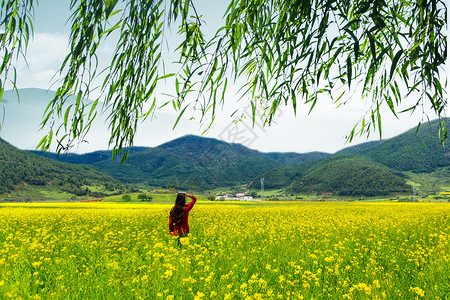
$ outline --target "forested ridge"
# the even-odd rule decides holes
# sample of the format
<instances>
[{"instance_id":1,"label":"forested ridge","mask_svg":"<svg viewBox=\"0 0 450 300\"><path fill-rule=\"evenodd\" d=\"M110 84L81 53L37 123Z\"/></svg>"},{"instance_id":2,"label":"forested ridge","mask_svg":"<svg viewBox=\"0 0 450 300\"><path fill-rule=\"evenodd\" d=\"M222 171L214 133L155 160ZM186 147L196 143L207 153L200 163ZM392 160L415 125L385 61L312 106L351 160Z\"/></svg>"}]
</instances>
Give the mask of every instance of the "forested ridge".
<instances>
[{"instance_id":1,"label":"forested ridge","mask_svg":"<svg viewBox=\"0 0 450 300\"><path fill-rule=\"evenodd\" d=\"M381 195L406 192L411 189L406 183L404 171L416 172L431 172L450 165L450 156L447 147L440 144L439 139L430 135L439 125L438 120L422 125L418 131L414 128L394 138L357 145L342 150L333 155L319 152L301 154L295 153L264 153L250 149L239 144L231 144L215 139L189 135L170 141L154 148L140 147L132 147L126 163L122 165L120 159L111 161L112 151L98 151L81 155L70 154L57 157L52 153L36 153L43 156L80 163L84 161L97 169L86 166L61 163L19 150L2 141L1 146L2 171L1 192L12 190L17 184L44 185L51 184L75 188L94 183L98 184L117 185L119 181L125 183L186 189L194 188L207 189L219 187L246 185L252 181L256 182L265 177L265 189L284 189L296 193L316 193L329 192L341 195Z\"/></svg>"},{"instance_id":2,"label":"forested ridge","mask_svg":"<svg viewBox=\"0 0 450 300\"><path fill-rule=\"evenodd\" d=\"M343 156L328 162L319 164L291 185L289 189L295 192L332 192L339 195L346 196L357 196L359 195L370 196L389 195L387 194L408 192L412 189L406 183L405 178L400 177L400 173L396 171L396 174L383 165L375 163L368 158L357 156Z\"/></svg>"},{"instance_id":3,"label":"forested ridge","mask_svg":"<svg viewBox=\"0 0 450 300\"><path fill-rule=\"evenodd\" d=\"M205 188L211 188L219 186L229 186L248 183L250 179L283 164L293 164L323 157L328 154L318 152L302 154L294 153L263 153L238 144L231 144L216 139L187 135L156 147L129 154L129 159L125 165L121 165L119 161L104 160L94 164L99 169L124 182L138 183L145 183L150 185L165 186L171 185L182 188L198 187Z\"/></svg>"},{"instance_id":4,"label":"forested ridge","mask_svg":"<svg viewBox=\"0 0 450 300\"><path fill-rule=\"evenodd\" d=\"M333 194L355 196L360 195L371 196L405 192L410 190L402 173L375 162L363 156L355 154L339 154L317 161L304 163L294 166L284 166L276 168L262 175L265 179L264 184L266 189L277 189L284 188L291 192L298 193L318 193L329 192Z\"/></svg>"},{"instance_id":5,"label":"forested ridge","mask_svg":"<svg viewBox=\"0 0 450 300\"><path fill-rule=\"evenodd\" d=\"M412 189L406 183L404 171L408 171L416 173L433 172L441 168L450 166L450 151L447 146L440 143L441 139L433 133L437 133L442 121L448 129L447 118L424 123L418 128L413 128L402 134L388 140L372 141L340 150L335 154L320 160L303 163L293 166L281 166L273 169L260 176L265 178L264 186L268 189L276 189L285 188L293 192L321 193L326 192L342 195L362 195L369 196L408 192ZM255 176L254 180L259 180Z\"/></svg>"},{"instance_id":6,"label":"forested ridge","mask_svg":"<svg viewBox=\"0 0 450 300\"><path fill-rule=\"evenodd\" d=\"M422 124L419 128L413 128L402 134L388 140L382 141L373 146L362 150L358 153L393 169L401 171L411 171L416 173L427 172L432 172L438 168L445 167L450 165L450 149L447 144L442 145L440 141L442 137L437 136L441 121L449 131L450 124L447 119L437 120L427 123Z\"/></svg>"},{"instance_id":7,"label":"forested ridge","mask_svg":"<svg viewBox=\"0 0 450 300\"><path fill-rule=\"evenodd\" d=\"M0 140L0 193L6 193L12 191L19 185L33 185L42 186L51 185L58 186L65 190L75 192L80 189L84 185L103 185L111 189L119 188L122 184L111 177L87 165L75 165L59 162L18 149L1 139Z\"/></svg>"},{"instance_id":8,"label":"forested ridge","mask_svg":"<svg viewBox=\"0 0 450 300\"><path fill-rule=\"evenodd\" d=\"M29 150L29 152L55 160L68 163L75 164L86 164L90 165L102 161L107 160L111 160L112 156L112 150L101 150L87 153L83 154L69 153L62 153L58 155L56 153L39 151L37 150ZM124 149L124 152L128 150L130 154L149 149L149 147L132 147ZM120 160L122 155L118 154L117 153L116 158Z\"/></svg>"}]
</instances>

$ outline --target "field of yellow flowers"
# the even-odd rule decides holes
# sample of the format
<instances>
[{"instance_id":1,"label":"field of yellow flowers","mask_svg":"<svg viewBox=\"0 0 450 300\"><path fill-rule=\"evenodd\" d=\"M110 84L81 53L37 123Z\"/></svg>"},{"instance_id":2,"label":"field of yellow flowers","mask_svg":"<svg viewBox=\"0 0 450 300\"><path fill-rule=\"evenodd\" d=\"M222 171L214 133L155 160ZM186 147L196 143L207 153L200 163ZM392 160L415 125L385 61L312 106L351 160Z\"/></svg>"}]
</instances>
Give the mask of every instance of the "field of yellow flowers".
<instances>
[{"instance_id":1,"label":"field of yellow flowers","mask_svg":"<svg viewBox=\"0 0 450 300\"><path fill-rule=\"evenodd\" d=\"M80 203L0 205L0 299L275 299L448 299L450 295L450 205L426 203L353 203L213 204L199 202L190 213L191 235L181 240L182 247L168 233L168 215L171 205L143 204Z\"/></svg>"}]
</instances>

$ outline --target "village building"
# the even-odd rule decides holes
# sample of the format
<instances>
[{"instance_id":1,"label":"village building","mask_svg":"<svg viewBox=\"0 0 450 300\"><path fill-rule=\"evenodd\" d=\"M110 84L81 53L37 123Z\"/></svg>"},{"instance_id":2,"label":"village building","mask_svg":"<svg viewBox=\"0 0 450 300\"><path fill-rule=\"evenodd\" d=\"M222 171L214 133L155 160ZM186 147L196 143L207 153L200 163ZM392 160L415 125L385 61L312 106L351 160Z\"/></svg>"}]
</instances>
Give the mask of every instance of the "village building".
<instances>
[{"instance_id":1,"label":"village building","mask_svg":"<svg viewBox=\"0 0 450 300\"><path fill-rule=\"evenodd\" d=\"M253 199L253 197L247 194L243 193L237 193L235 197L233 194L223 194L217 195L215 196L215 200L222 201L230 200L241 201L252 201Z\"/></svg>"}]
</instances>

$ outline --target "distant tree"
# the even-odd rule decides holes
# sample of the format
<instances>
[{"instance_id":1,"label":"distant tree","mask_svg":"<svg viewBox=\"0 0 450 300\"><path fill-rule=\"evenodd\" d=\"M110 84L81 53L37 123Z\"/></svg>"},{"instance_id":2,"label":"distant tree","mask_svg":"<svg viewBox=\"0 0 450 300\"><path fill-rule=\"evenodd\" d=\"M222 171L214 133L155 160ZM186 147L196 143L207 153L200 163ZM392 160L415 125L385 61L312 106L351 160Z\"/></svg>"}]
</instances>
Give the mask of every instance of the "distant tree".
<instances>
[{"instance_id":1,"label":"distant tree","mask_svg":"<svg viewBox=\"0 0 450 300\"><path fill-rule=\"evenodd\" d=\"M208 195L207 199L210 201L215 201L215 196L213 195Z\"/></svg>"},{"instance_id":2,"label":"distant tree","mask_svg":"<svg viewBox=\"0 0 450 300\"><path fill-rule=\"evenodd\" d=\"M141 194L137 194L139 195L137 196L139 200L144 201L148 200L147 199L147 194L143 193L139 193Z\"/></svg>"},{"instance_id":3,"label":"distant tree","mask_svg":"<svg viewBox=\"0 0 450 300\"><path fill-rule=\"evenodd\" d=\"M138 194L138 199L142 201L152 201L152 197L149 195L145 193L142 193Z\"/></svg>"},{"instance_id":4,"label":"distant tree","mask_svg":"<svg viewBox=\"0 0 450 300\"><path fill-rule=\"evenodd\" d=\"M42 123L49 126L49 130L38 146L47 150L56 139L58 152L70 148L76 140L81 141L91 126L96 115L95 110L100 100L110 109L110 143L113 147L113 156L133 143L139 120L147 117L162 105L156 103L155 92L164 81L173 82L175 94L163 106L171 102L180 115L199 112L198 119L210 126L216 115L218 108L224 101L229 79L237 83L242 82L240 96L247 98L253 115L253 123L260 110L264 123L270 126L280 105L290 105L295 113L300 102L307 103L312 111L322 94L332 98L338 106L346 103L357 92L364 98L371 98L371 107L349 134L349 141L356 134L369 134L378 129L381 136L381 107L385 105L397 117L400 105L406 103L409 111L422 108L427 102L438 116L442 116L447 106L446 80L447 36L447 2L441 0L419 1L387 0L350 1L344 0L328 1L230 0L222 25L212 37L204 36L201 7L191 0L132 1L128 0L71 0L70 5L72 12L69 22L71 26L70 48L59 72L63 78L58 84L56 94L47 107ZM33 11L39 1L25 0L5 0L0 3L0 62L0 97L7 81L16 82L15 76L8 76L10 70L14 71L13 58L22 55L26 57L26 49L33 33ZM171 26L177 26L181 41L174 51L178 54L179 72L169 74L164 67L163 44L168 45L165 34ZM98 70L98 48L110 34L118 34L114 55L107 70ZM98 88L105 99L95 99L94 103L87 103L100 73L103 84ZM76 95L76 105L68 105L66 101L69 95ZM445 140L446 130L440 137Z\"/></svg>"},{"instance_id":5,"label":"distant tree","mask_svg":"<svg viewBox=\"0 0 450 300\"><path fill-rule=\"evenodd\" d=\"M131 201L131 195L127 194L126 194L122 196L123 201L127 202Z\"/></svg>"}]
</instances>

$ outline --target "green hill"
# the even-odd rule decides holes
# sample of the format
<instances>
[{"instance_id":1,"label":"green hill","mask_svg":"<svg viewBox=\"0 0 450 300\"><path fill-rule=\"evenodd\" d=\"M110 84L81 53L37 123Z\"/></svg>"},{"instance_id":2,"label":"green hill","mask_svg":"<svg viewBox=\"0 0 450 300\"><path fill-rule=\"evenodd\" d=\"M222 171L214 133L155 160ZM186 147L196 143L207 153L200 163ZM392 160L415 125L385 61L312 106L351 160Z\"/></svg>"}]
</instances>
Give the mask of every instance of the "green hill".
<instances>
[{"instance_id":1,"label":"green hill","mask_svg":"<svg viewBox=\"0 0 450 300\"><path fill-rule=\"evenodd\" d=\"M415 172L431 172L450 165L450 152L440 144L437 138L433 136L439 125L437 120L424 125L416 132L415 128L391 139L366 143L346 148L333 155L317 152L303 154L291 153L263 153L238 144L231 144L215 139L189 135L174 140L153 148L138 147L130 149L129 161L122 166L119 159L112 163L110 151L99 151L82 155L61 156L57 158L78 163L88 163L100 170L125 183L142 183L153 186L209 189L218 187L242 185L265 177L265 189L287 189L294 192L331 192L346 195L354 194L361 195L388 194L410 190L402 176L404 171ZM50 156L54 154L43 154Z\"/></svg>"},{"instance_id":2,"label":"green hill","mask_svg":"<svg viewBox=\"0 0 450 300\"><path fill-rule=\"evenodd\" d=\"M329 192L333 194L358 196L362 195L367 196L383 195L406 192L412 189L407 185L402 173L388 168L365 157L354 154L341 154L331 156L318 161L307 162L294 166L282 166L271 170L262 175L265 179L264 184L265 188L270 189L279 189L283 188L290 192L299 193L323 193Z\"/></svg>"},{"instance_id":3,"label":"green hill","mask_svg":"<svg viewBox=\"0 0 450 300\"><path fill-rule=\"evenodd\" d=\"M362 150L357 153L389 167L401 171L411 171L416 173L427 172L432 172L439 168L443 167L450 166L450 149L446 146L442 146L437 135L440 124L439 119L428 123L422 124L418 130L414 128L396 137L386 140L380 142L371 147ZM448 131L450 125L448 119L444 119Z\"/></svg>"},{"instance_id":4,"label":"green hill","mask_svg":"<svg viewBox=\"0 0 450 300\"><path fill-rule=\"evenodd\" d=\"M59 156L55 153L49 152L45 152L34 150L28 150L28 151L37 155L49 158L57 161L69 163L74 164L94 164L101 161L106 160L112 160L112 150L103 150L91 152L83 154L69 153L61 153ZM149 147L128 147L129 154L138 152L149 149ZM120 161L122 157L119 155L115 158ZM126 148L123 150L125 151L128 149Z\"/></svg>"},{"instance_id":5,"label":"green hill","mask_svg":"<svg viewBox=\"0 0 450 300\"><path fill-rule=\"evenodd\" d=\"M233 182L237 178L241 178L240 182L248 183L249 179L254 178L255 174L260 175L267 171L275 168L281 165L280 163L272 159L261 156L253 155L255 156L249 156L226 168L222 171L220 173L223 178L223 181L228 182Z\"/></svg>"},{"instance_id":6,"label":"green hill","mask_svg":"<svg viewBox=\"0 0 450 300\"><path fill-rule=\"evenodd\" d=\"M264 186L267 189L279 189L288 188L292 183L306 174L310 169L314 167L315 162L306 162L293 166L282 166L272 169L258 177L253 178L252 181L258 182L260 177L265 177ZM256 189L260 188L256 185L252 185L251 188Z\"/></svg>"},{"instance_id":7,"label":"green hill","mask_svg":"<svg viewBox=\"0 0 450 300\"><path fill-rule=\"evenodd\" d=\"M110 189L120 188L123 185L111 177L87 165L75 165L59 162L18 149L1 139L0 140L0 194L8 193L24 186L52 186L65 191L76 193L81 193L82 186L98 186L102 185Z\"/></svg>"},{"instance_id":8,"label":"green hill","mask_svg":"<svg viewBox=\"0 0 450 300\"><path fill-rule=\"evenodd\" d=\"M342 195L383 195L410 191L402 172L427 173L434 172L450 166L450 150L441 144L439 139L436 135L440 127L440 121L436 120L429 123L423 124L419 129L415 128L391 139L365 143L343 149L336 154L320 160L304 163L294 166L282 166L269 171L262 175L265 179L265 187L269 189L277 189L284 188L293 192L303 192L312 193L332 192ZM446 119L442 120L448 129L449 125Z\"/></svg>"},{"instance_id":9,"label":"green hill","mask_svg":"<svg viewBox=\"0 0 450 300\"><path fill-rule=\"evenodd\" d=\"M239 184L247 182L253 177L263 173L273 168L281 165L281 163L268 157L261 153L238 144L231 144L214 139L189 135L156 147L130 154L126 165L122 165L118 162L114 163L110 160L105 160L94 164L97 168L110 174L123 182L142 183L159 186L173 186L181 188L199 187L204 188Z\"/></svg>"},{"instance_id":10,"label":"green hill","mask_svg":"<svg viewBox=\"0 0 450 300\"><path fill-rule=\"evenodd\" d=\"M307 161L319 159L330 155L326 153L316 152L302 154L294 153L265 153L250 149L240 144L231 144L220 140L192 135L187 135L153 148L139 147L130 148L129 158L126 164L121 164L118 158L114 163L111 159L111 151L98 151L81 155L73 154L66 154L57 156L53 153L33 152L59 161L89 164L123 182L130 183L142 183L154 186L188 188L197 187L202 188L211 188L219 186L229 186L248 183L252 178L284 164L292 165Z\"/></svg>"},{"instance_id":11,"label":"green hill","mask_svg":"<svg viewBox=\"0 0 450 300\"><path fill-rule=\"evenodd\" d=\"M412 189L406 184L405 179L392 172L386 167L376 163L367 158L358 156L344 156L335 156L333 160L326 160L317 164L313 167L308 169L305 174L294 181L289 189L294 192L320 193L327 192L331 192L334 194L356 196L360 195L369 196L376 196L407 192Z\"/></svg>"}]
</instances>

